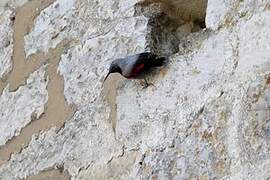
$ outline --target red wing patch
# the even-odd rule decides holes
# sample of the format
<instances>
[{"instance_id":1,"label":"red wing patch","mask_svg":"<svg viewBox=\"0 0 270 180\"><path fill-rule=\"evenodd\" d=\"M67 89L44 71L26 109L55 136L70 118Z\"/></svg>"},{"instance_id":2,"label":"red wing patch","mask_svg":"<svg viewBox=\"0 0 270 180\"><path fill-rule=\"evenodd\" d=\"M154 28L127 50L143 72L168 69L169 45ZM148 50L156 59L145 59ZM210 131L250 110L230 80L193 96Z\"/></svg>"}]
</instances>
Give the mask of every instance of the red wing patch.
<instances>
[{"instance_id":1,"label":"red wing patch","mask_svg":"<svg viewBox=\"0 0 270 180\"><path fill-rule=\"evenodd\" d=\"M131 73L130 77L129 78L135 77L142 71L145 66L144 64L140 64L136 66Z\"/></svg>"},{"instance_id":2,"label":"red wing patch","mask_svg":"<svg viewBox=\"0 0 270 180\"><path fill-rule=\"evenodd\" d=\"M144 64L139 64L139 65L135 67L134 71L135 73L139 73L144 67Z\"/></svg>"}]
</instances>

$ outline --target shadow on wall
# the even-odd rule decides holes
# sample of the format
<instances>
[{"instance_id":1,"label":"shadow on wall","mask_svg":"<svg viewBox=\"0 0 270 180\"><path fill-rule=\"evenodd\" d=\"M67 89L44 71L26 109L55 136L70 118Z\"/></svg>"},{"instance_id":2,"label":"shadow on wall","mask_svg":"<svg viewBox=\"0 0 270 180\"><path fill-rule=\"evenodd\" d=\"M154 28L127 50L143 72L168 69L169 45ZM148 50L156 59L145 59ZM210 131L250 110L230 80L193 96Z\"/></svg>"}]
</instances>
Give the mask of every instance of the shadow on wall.
<instances>
[{"instance_id":1,"label":"shadow on wall","mask_svg":"<svg viewBox=\"0 0 270 180\"><path fill-rule=\"evenodd\" d=\"M169 56L179 51L179 43L181 39L191 33L200 31L201 29L205 28L205 20L207 4L207 0L192 0L194 1L186 0L146 0L141 2L136 5L136 14L142 14L150 19L148 28L149 32L147 37L148 47L150 51L155 53L161 56Z\"/></svg>"}]
</instances>

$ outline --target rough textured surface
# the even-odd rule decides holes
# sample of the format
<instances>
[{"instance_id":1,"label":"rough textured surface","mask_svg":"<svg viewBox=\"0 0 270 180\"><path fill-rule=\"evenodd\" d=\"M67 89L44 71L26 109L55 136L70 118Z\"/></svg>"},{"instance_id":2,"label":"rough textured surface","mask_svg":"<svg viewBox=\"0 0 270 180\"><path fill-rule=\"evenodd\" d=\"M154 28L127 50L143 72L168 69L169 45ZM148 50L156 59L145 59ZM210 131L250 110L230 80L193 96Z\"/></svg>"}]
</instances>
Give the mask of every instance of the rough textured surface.
<instances>
[{"instance_id":1,"label":"rough textured surface","mask_svg":"<svg viewBox=\"0 0 270 180\"><path fill-rule=\"evenodd\" d=\"M67 53L62 55L62 59L59 66L59 72L63 75L65 82L65 90L64 92L69 103L74 103L79 106L89 104L89 102L93 102L101 94L101 87L105 72L112 57L119 57L124 56L132 52L141 52L145 47L145 38L144 34L146 30L147 21L146 18L140 17L135 17L133 18L128 18L123 20L119 20L115 25L113 30L106 34L87 40L82 44L76 46L70 49ZM131 32L133 36L128 36ZM124 27L128 25L128 29ZM99 64L99 66L95 66L95 64Z\"/></svg>"},{"instance_id":2,"label":"rough textured surface","mask_svg":"<svg viewBox=\"0 0 270 180\"><path fill-rule=\"evenodd\" d=\"M93 2L80 0L69 1L57 0L40 14L35 20L35 26L25 38L25 50L27 55L41 51L45 52L54 47L65 39L72 40L61 56L58 70L64 78L65 86L63 92L68 103L76 105L78 110L72 118L68 119L64 126L58 131L53 128L33 136L29 145L20 152L11 156L10 160L0 167L0 179L20 179L34 175L53 168L63 169L74 179L225 179L266 179L270 177L270 140L270 123L269 119L270 89L270 3L266 1L226 1L209 0L206 9L204 1L195 1L189 5L175 1L175 9L188 8L184 13L192 12L191 7L205 7L204 11L191 14L188 22L185 14L177 14L166 9L173 1L143 1L101 0ZM147 79L155 85L144 89L139 85L138 80L129 80L111 76L102 87L102 82L110 62L115 58L144 51L151 50L168 56L168 62L164 68L155 70ZM202 21L206 12L206 30Z\"/></svg>"},{"instance_id":3,"label":"rough textured surface","mask_svg":"<svg viewBox=\"0 0 270 180\"><path fill-rule=\"evenodd\" d=\"M65 33L58 34L60 33L60 32L65 30L70 23L70 19L72 15L74 15L73 7L74 5L74 0L59 0L54 3L48 8L41 13L35 21L35 23L34 27L32 31L29 35L25 36L25 46L26 56L30 56L29 55L37 52L38 50L48 52L48 49L52 47L55 48L57 44L61 42L64 38L66 38L71 34Z\"/></svg>"},{"instance_id":4,"label":"rough textured surface","mask_svg":"<svg viewBox=\"0 0 270 180\"><path fill-rule=\"evenodd\" d=\"M28 176L29 174L34 174L42 170L44 170L54 166L64 166L73 177L80 171L80 169L88 166L93 163L100 165L104 165L115 156L119 156L123 153L122 148L115 140L108 122L104 123L104 119L108 118L109 111L108 108L93 104L92 107L83 108L75 114L73 118L68 122L66 123L65 128L56 133L53 129L47 132L43 132L39 137L33 137L32 141L27 149L23 150L22 154L26 156L14 156L10 159L19 158L21 162L20 165L24 164L27 166L17 166L17 162L11 160L6 167L2 168L1 175L2 178L22 178ZM39 164L33 163L34 158L35 160ZM30 153L32 157L29 157Z\"/></svg>"},{"instance_id":5,"label":"rough textured surface","mask_svg":"<svg viewBox=\"0 0 270 180\"><path fill-rule=\"evenodd\" d=\"M117 25L118 25L118 33L126 30L130 31L134 29L123 29L123 25L121 26L120 22L129 20L134 13L134 6L135 0L126 2L127 1L120 1L122 2L114 1L108 2L104 0L90 3L83 0L56 0L51 6L44 10L36 20L35 26L32 32L25 37L25 48L27 56L37 51L48 51L49 48L54 47L65 38L70 39L79 38L78 40L83 42L91 39L97 36L105 35L107 33ZM132 32L140 33L140 29ZM140 26L140 22L137 22L138 26ZM119 5L121 8L117 9ZM125 33L129 35L129 32Z\"/></svg>"},{"instance_id":6,"label":"rough textured surface","mask_svg":"<svg viewBox=\"0 0 270 180\"><path fill-rule=\"evenodd\" d=\"M13 34L11 17L13 16L13 12L11 10L7 9L7 10L0 11L0 54L0 79L2 78L11 70L12 66L11 58L13 50L13 43L12 36Z\"/></svg>"},{"instance_id":7,"label":"rough textured surface","mask_svg":"<svg viewBox=\"0 0 270 180\"><path fill-rule=\"evenodd\" d=\"M25 2L26 4L28 0L1 0L0 5L0 12L4 11L7 7L9 7L16 8L21 6L25 4Z\"/></svg>"},{"instance_id":8,"label":"rough textured surface","mask_svg":"<svg viewBox=\"0 0 270 180\"><path fill-rule=\"evenodd\" d=\"M13 51L13 30L12 28L15 15L14 9L21 6L27 2L27 0L11 0L13 1L7 0L2 0L0 3L0 80L3 78L11 71L12 67L12 60L11 62Z\"/></svg>"},{"instance_id":9,"label":"rough textured surface","mask_svg":"<svg viewBox=\"0 0 270 180\"><path fill-rule=\"evenodd\" d=\"M103 166L115 156L120 156L122 153L122 146L115 142L111 127L108 122L106 125L102 120L108 118L108 112L104 110L89 109L80 110L72 119L70 123L66 123L66 128L57 133L53 130L45 133L37 137L39 140L30 144L29 147L33 145L33 149L26 150L22 153L30 153L32 157L29 160L28 155L20 158L21 163L27 165L27 167L21 166L14 169L14 164L16 167L17 162L10 164L1 171L1 178L7 179L18 178L22 178L28 176L29 174L34 174L42 170L55 166L60 167L64 164L64 168L68 170L70 174L74 176L79 172L81 168L87 167L91 164L95 164ZM33 163L33 159L37 159L38 164ZM100 119L100 122L92 120L96 118ZM32 168L30 173L27 168ZM42 156L44 150L47 152ZM48 153L50 154L50 158L48 158ZM94 114L91 110L96 111ZM100 116L107 116L105 117L98 117Z\"/></svg>"},{"instance_id":10,"label":"rough textured surface","mask_svg":"<svg viewBox=\"0 0 270 180\"><path fill-rule=\"evenodd\" d=\"M45 66L43 66L31 75L28 79L26 85L21 87L15 92L9 92L9 87L7 86L0 97L0 132L1 130L0 139L0 147L2 146L9 140L14 136L19 135L21 129L33 120L34 120L40 117L44 110L44 106L48 98L48 94L46 89L47 83L47 78L45 74Z\"/></svg>"}]
</instances>

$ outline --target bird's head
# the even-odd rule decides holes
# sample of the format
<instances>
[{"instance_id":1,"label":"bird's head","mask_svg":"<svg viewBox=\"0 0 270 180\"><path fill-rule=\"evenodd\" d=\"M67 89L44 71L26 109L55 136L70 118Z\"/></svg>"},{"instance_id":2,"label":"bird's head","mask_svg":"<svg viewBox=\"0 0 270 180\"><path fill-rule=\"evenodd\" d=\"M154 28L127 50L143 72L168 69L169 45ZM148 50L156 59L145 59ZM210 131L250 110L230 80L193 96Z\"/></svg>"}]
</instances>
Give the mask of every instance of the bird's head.
<instances>
[{"instance_id":1,"label":"bird's head","mask_svg":"<svg viewBox=\"0 0 270 180\"><path fill-rule=\"evenodd\" d=\"M108 77L111 73L120 73L121 74L122 72L121 68L117 65L119 64L113 63L110 65L109 71L104 80L104 83Z\"/></svg>"}]
</instances>

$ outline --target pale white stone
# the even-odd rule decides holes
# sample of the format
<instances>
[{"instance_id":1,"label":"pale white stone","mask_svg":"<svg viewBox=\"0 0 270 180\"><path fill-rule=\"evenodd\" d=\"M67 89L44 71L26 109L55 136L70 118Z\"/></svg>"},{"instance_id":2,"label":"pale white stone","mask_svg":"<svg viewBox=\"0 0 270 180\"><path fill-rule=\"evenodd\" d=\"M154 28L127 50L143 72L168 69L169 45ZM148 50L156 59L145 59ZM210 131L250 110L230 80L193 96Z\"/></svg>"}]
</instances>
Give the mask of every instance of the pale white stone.
<instances>
[{"instance_id":1,"label":"pale white stone","mask_svg":"<svg viewBox=\"0 0 270 180\"><path fill-rule=\"evenodd\" d=\"M85 168L93 163L100 166L103 166L114 157L120 156L122 153L122 145L115 140L112 129L109 122L105 120L109 115L109 109L97 101L98 104L94 104L90 106L82 108L78 111L75 114L65 125L65 126L61 131L57 132L53 129L43 133L37 137L33 137L29 147L22 151L22 155L13 155L8 163L4 166L0 167L0 179L7 179L11 178L20 179L24 178L32 174L36 174L40 171L55 166L64 166L72 176L76 176L81 168ZM17 166L19 160L21 165L22 166Z\"/></svg>"},{"instance_id":2,"label":"pale white stone","mask_svg":"<svg viewBox=\"0 0 270 180\"><path fill-rule=\"evenodd\" d=\"M20 87L14 92L9 92L8 85L4 90L0 98L0 142L0 146L2 146L9 140L14 136L17 136L20 132L21 129L31 122L35 118L39 118L44 111L44 106L48 99L48 93L46 89L47 85L48 78L45 74L45 66L43 66L32 74L29 77L26 85Z\"/></svg>"},{"instance_id":3,"label":"pale white stone","mask_svg":"<svg viewBox=\"0 0 270 180\"><path fill-rule=\"evenodd\" d=\"M148 179L152 178L167 179L265 179L269 177L270 142L269 101L269 66L270 49L269 10L265 10L267 1L208 1L207 18L206 26L216 32L201 31L182 38L178 53L169 57L168 64L146 78L156 86L144 89L139 85L138 80L122 80L119 85L116 99L117 109L116 135L112 129L112 124L108 121L110 110L102 95L102 82L111 61L115 58L147 50L146 36L149 19L139 15L134 17L134 1L106 1L100 0L89 3L76 1L73 12L78 16L68 15L69 27L58 34L60 39L74 35L79 41L62 54L58 70L63 76L65 83L64 93L68 103L75 103L79 109L60 131L51 130L41 133L33 138L29 146L17 154L12 155L11 159L0 168L0 179L20 179L47 169L61 166L70 173L72 179L89 179L89 175L106 179L113 177L117 179ZM36 44L29 49L45 51L59 42L37 32L33 39L39 36L50 43L41 48ZM115 171L111 173L112 164L118 163L125 167L125 172ZM48 14L43 22L55 21L61 17ZM50 23L45 26L50 32L55 26ZM128 160L126 164L121 161L119 156L127 157ZM130 160L132 152L136 154L135 160ZM54 4L43 11L52 11ZM34 30L27 36L29 37L38 31ZM42 19L44 14L37 18Z\"/></svg>"},{"instance_id":4,"label":"pale white stone","mask_svg":"<svg viewBox=\"0 0 270 180\"><path fill-rule=\"evenodd\" d=\"M17 8L25 4L29 0L1 0L0 3L0 79L3 78L11 71L12 67L12 63L13 45L13 24L12 20L15 15L15 8Z\"/></svg>"},{"instance_id":5,"label":"pale white stone","mask_svg":"<svg viewBox=\"0 0 270 180\"><path fill-rule=\"evenodd\" d=\"M259 66L263 64L265 64L266 65L270 63L270 44L265 40L270 38L269 28L267 27L270 27L270 11L266 11L262 13L258 13L252 16L252 18L246 22L242 22L239 26L240 31L239 36L239 58L240 56L239 65L239 69L240 67L242 72L243 71L253 70L255 73L254 68L263 68Z\"/></svg>"},{"instance_id":6,"label":"pale white stone","mask_svg":"<svg viewBox=\"0 0 270 180\"><path fill-rule=\"evenodd\" d=\"M98 37L86 40L83 45L78 45L70 49L67 53L62 55L60 64L58 69L63 76L65 81L65 87L64 92L68 103L74 103L77 105L84 105L95 100L101 92L100 89L102 85L102 81L106 73L110 61L118 57L122 57L132 52L140 52L144 51L146 45L145 34L147 23L147 19L142 17L134 17L120 20L115 24L114 29L103 35L98 36ZM97 67L96 64L100 64Z\"/></svg>"},{"instance_id":7,"label":"pale white stone","mask_svg":"<svg viewBox=\"0 0 270 180\"><path fill-rule=\"evenodd\" d=\"M148 19L142 16L132 17L134 13L134 6L135 1L131 1L125 6L125 2L111 1L101 1L94 3L89 3L84 6L78 6L79 15L84 19L79 26L84 26L88 28L81 37L82 41L62 55L58 70L63 76L65 83L64 93L68 103L74 103L79 106L87 104L94 101L101 93L102 81L106 73L110 61L116 58L125 56L131 53L138 53L144 51L146 48L146 37ZM86 14L85 8L90 9ZM115 6L120 7L115 9ZM100 64L97 67L96 64Z\"/></svg>"},{"instance_id":8,"label":"pale white stone","mask_svg":"<svg viewBox=\"0 0 270 180\"><path fill-rule=\"evenodd\" d=\"M2 78L10 72L12 68L12 61L11 61L13 50L13 33L11 17L13 16L13 12L10 10L8 9L4 11L1 13L0 11L0 79Z\"/></svg>"},{"instance_id":9,"label":"pale white stone","mask_svg":"<svg viewBox=\"0 0 270 180\"><path fill-rule=\"evenodd\" d=\"M49 48L55 48L58 43L62 40L66 38L70 38L68 34L60 33L61 31L65 31L69 30L70 19L73 14L74 16L74 0L58 0L53 3L50 7L43 10L37 18L36 17L35 24L33 30L29 35L25 36L25 46L26 56L37 52L38 50L47 52Z\"/></svg>"},{"instance_id":10,"label":"pale white stone","mask_svg":"<svg viewBox=\"0 0 270 180\"><path fill-rule=\"evenodd\" d=\"M58 0L41 12L41 13L36 19L35 25L33 29L25 38L25 47L26 55L28 56L38 51L48 52L48 49L56 47L56 45L64 39L72 40L80 37L84 34L87 34L86 38L91 38L91 36L95 36L100 35L105 33L114 27L117 23L117 19L125 17L125 18L130 17L134 14L134 5L138 0L126 1L112 1L102 0L90 3L79 0ZM99 28L100 26L105 28L101 29Z\"/></svg>"},{"instance_id":11,"label":"pale white stone","mask_svg":"<svg viewBox=\"0 0 270 180\"><path fill-rule=\"evenodd\" d=\"M228 1L224 0L208 0L206 16L206 27L213 30L217 30L222 27L227 27L237 23L238 22L242 20L248 21L247 20L249 19L255 14L259 13L263 11L267 11L267 7L269 6L269 1L261 0L254 1L252 0L242 0L244 1L232 0Z\"/></svg>"}]
</instances>

